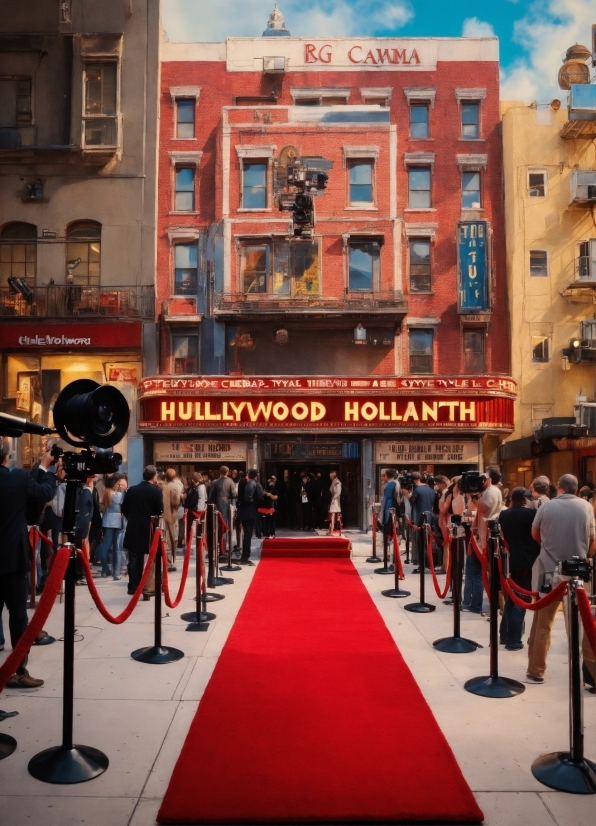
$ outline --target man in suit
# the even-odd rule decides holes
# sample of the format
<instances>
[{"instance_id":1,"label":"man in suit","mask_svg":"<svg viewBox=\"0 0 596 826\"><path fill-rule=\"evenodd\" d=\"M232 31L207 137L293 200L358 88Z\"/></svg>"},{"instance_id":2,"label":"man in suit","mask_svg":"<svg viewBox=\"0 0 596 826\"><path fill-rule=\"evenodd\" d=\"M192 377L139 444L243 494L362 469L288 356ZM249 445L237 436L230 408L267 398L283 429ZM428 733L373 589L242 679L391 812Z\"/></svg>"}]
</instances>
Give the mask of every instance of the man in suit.
<instances>
[{"instance_id":1,"label":"man in suit","mask_svg":"<svg viewBox=\"0 0 596 826\"><path fill-rule=\"evenodd\" d=\"M391 538L393 534L393 522L391 516L391 508L395 509L397 515L399 486L396 480L396 472L392 469L387 469L384 473L384 483L382 507L382 522L384 535Z\"/></svg>"},{"instance_id":2,"label":"man in suit","mask_svg":"<svg viewBox=\"0 0 596 826\"><path fill-rule=\"evenodd\" d=\"M10 448L8 443L0 443L0 450L0 530L0 614L5 604L8 610L11 644L14 649L28 625L27 605L28 601L28 575L30 571L32 558L27 527L27 505L30 499L40 502L50 501L54 495L57 475L47 472L54 458L49 451L44 455L38 467L31 471L8 467ZM30 676L26 668L28 657L27 653L17 670L6 686L13 688L35 688L43 685L43 681Z\"/></svg>"},{"instance_id":3,"label":"man in suit","mask_svg":"<svg viewBox=\"0 0 596 826\"><path fill-rule=\"evenodd\" d=\"M127 518L127 525L123 543L129 554L129 574L128 593L133 595L141 580L144 566L144 556L149 553L152 536L151 531L151 518L155 516L161 516L164 508L162 491L157 484L157 470L155 466L151 465L144 468L142 482L129 488L126 493L121 507L122 513ZM144 589L144 599L148 600L155 592L154 570L152 569Z\"/></svg>"},{"instance_id":4,"label":"man in suit","mask_svg":"<svg viewBox=\"0 0 596 826\"><path fill-rule=\"evenodd\" d=\"M263 491L262 487L258 481L258 472L255 468L248 471L247 480L241 480L238 492L238 518L241 522L244 534L243 539L241 559L239 560L241 565L253 566L254 564L250 559L252 535L257 518L257 501L263 498Z\"/></svg>"},{"instance_id":5,"label":"man in suit","mask_svg":"<svg viewBox=\"0 0 596 826\"><path fill-rule=\"evenodd\" d=\"M166 528L166 541L168 561L168 571L172 572L176 570L176 558L179 528L178 521L178 510L182 501L176 471L172 468L168 468L165 475L165 483L162 488L162 492L164 505L164 520Z\"/></svg>"},{"instance_id":6,"label":"man in suit","mask_svg":"<svg viewBox=\"0 0 596 826\"><path fill-rule=\"evenodd\" d=\"M217 509L221 514L225 522L229 525L230 507L230 503L232 499L236 498L237 492L236 485L228 475L229 469L226 465L220 468L220 476L213 484L209 492L209 503L215 504Z\"/></svg>"}]
</instances>

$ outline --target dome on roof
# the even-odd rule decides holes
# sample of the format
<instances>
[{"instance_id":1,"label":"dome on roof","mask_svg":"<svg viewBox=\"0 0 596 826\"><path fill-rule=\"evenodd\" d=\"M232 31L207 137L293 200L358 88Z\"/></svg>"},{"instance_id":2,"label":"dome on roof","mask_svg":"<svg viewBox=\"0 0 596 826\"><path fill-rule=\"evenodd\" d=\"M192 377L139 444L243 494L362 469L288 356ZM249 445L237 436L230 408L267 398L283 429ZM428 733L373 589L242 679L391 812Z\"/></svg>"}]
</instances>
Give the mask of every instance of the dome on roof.
<instances>
[{"instance_id":1,"label":"dome on roof","mask_svg":"<svg viewBox=\"0 0 596 826\"><path fill-rule=\"evenodd\" d=\"M590 57L591 57L591 53L588 48L580 44L576 44L567 49L565 60L585 60Z\"/></svg>"},{"instance_id":2,"label":"dome on roof","mask_svg":"<svg viewBox=\"0 0 596 826\"><path fill-rule=\"evenodd\" d=\"M282 14L279 10L276 2L273 10L270 15L266 30L264 31L262 36L269 37L290 36L290 33L285 26L285 22Z\"/></svg>"}]
</instances>

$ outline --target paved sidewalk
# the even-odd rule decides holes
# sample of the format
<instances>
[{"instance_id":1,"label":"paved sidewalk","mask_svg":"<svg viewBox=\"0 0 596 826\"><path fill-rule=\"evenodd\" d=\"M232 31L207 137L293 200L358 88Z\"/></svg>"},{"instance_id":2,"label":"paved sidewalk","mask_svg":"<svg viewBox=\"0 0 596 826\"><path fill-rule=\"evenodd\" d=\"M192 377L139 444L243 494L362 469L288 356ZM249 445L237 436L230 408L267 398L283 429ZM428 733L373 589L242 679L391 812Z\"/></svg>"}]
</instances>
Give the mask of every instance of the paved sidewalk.
<instances>
[{"instance_id":1,"label":"paved sidewalk","mask_svg":"<svg viewBox=\"0 0 596 826\"><path fill-rule=\"evenodd\" d=\"M44 687L32 692L5 690L0 696L0 709L20 713L0 724L0 731L14 735L19 743L14 755L0 762L0 826L23 826L34 823L46 826L152 826L181 746L256 568L246 568L232 575L235 584L220 587L226 598L208 607L218 616L204 631L189 633L179 615L195 608L193 570L183 603L175 611L164 608L163 643L181 648L187 656L176 664L149 666L130 659L131 650L152 643L153 602L141 603L124 626L111 626L100 617L86 589L77 587L77 634L75 670L75 741L102 749L110 759L109 771L91 782L72 786L54 786L34 780L27 772L27 762L36 752L61 742L62 642L32 650L30 672L46 680ZM568 749L567 651L563 617L557 617L545 685L529 685L522 696L506 700L485 699L466 693L462 684L471 677L488 673L488 622L479 616L462 614L462 634L486 646L469 655L439 654L432 646L433 639L451 634L452 610L435 597L429 576L426 585L426 600L438 606L434 614L418 615L403 611L404 600L385 599L380 591L392 586L392 577L376 575L365 559L370 553L370 533L346 532L352 542L355 565L442 728L485 815L485 826L573 826L594 821L596 798L551 792L533 778L529 766L539 754ZM97 580L102 598L114 614L127 603L126 581ZM586 754L596 761L596 697L584 693ZM507 652L500 648L500 673L524 681L526 651ZM46 627L51 634L61 638L63 607L57 603ZM408 574L413 566L407 565L407 589L417 598L418 577ZM201 770L197 765L197 792L200 796ZM363 754L363 771L374 771ZM234 715L234 708L221 708L221 715ZM239 687L238 702L250 702ZM180 573L171 575L174 594ZM234 790L232 765L230 771L230 794ZM383 737L383 720L378 721L378 734ZM407 749L407 743L396 742L395 749ZM205 744L204 760L209 760L209 743ZM407 714L407 709L396 708L396 714ZM256 556L261 542L253 541Z\"/></svg>"}]
</instances>

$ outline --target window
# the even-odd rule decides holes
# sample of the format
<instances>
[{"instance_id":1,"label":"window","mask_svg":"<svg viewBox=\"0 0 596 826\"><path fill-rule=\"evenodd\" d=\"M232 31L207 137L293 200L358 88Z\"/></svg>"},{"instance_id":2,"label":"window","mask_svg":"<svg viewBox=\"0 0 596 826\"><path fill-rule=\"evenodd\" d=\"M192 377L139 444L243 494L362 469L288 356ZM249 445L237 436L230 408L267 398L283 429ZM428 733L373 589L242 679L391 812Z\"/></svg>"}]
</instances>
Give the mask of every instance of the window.
<instances>
[{"instance_id":1,"label":"window","mask_svg":"<svg viewBox=\"0 0 596 826\"><path fill-rule=\"evenodd\" d=\"M195 210L195 167L177 167L175 170L175 210L181 212L191 212Z\"/></svg>"},{"instance_id":2,"label":"window","mask_svg":"<svg viewBox=\"0 0 596 826\"><path fill-rule=\"evenodd\" d=\"M0 127L17 127L30 125L32 120L31 99L31 78L12 78L0 77Z\"/></svg>"},{"instance_id":3,"label":"window","mask_svg":"<svg viewBox=\"0 0 596 826\"><path fill-rule=\"evenodd\" d=\"M95 222L78 221L68 226L67 233L66 256L67 278L75 285L87 286L100 284L100 277L101 225Z\"/></svg>"},{"instance_id":4,"label":"window","mask_svg":"<svg viewBox=\"0 0 596 826\"><path fill-rule=\"evenodd\" d=\"M349 269L348 284L348 292L371 292L379 289L380 275L380 243L376 241L350 241L348 251L349 255L348 262Z\"/></svg>"},{"instance_id":5,"label":"window","mask_svg":"<svg viewBox=\"0 0 596 826\"><path fill-rule=\"evenodd\" d=\"M431 167L411 167L408 171L408 177L409 199L408 204L410 208L418 208L422 209L431 207Z\"/></svg>"},{"instance_id":6,"label":"window","mask_svg":"<svg viewBox=\"0 0 596 826\"><path fill-rule=\"evenodd\" d=\"M284 239L258 243L252 241L242 242L240 246L240 290L244 293L254 293L302 297L315 296L320 293L320 257L318 240L312 241L302 241L290 243Z\"/></svg>"},{"instance_id":7,"label":"window","mask_svg":"<svg viewBox=\"0 0 596 826\"><path fill-rule=\"evenodd\" d=\"M410 329L409 335L410 361L410 372L418 374L429 374L433 372L433 343L434 333L433 329Z\"/></svg>"},{"instance_id":8,"label":"window","mask_svg":"<svg viewBox=\"0 0 596 826\"><path fill-rule=\"evenodd\" d=\"M480 171L464 171L462 174L462 209L480 209L481 205Z\"/></svg>"},{"instance_id":9,"label":"window","mask_svg":"<svg viewBox=\"0 0 596 826\"><path fill-rule=\"evenodd\" d=\"M356 204L373 204L373 162L369 161L351 161L349 164L349 201L351 205Z\"/></svg>"},{"instance_id":10,"label":"window","mask_svg":"<svg viewBox=\"0 0 596 826\"><path fill-rule=\"evenodd\" d=\"M464 372L480 375L485 372L485 333L483 329L470 329L464 330L463 337L464 359Z\"/></svg>"},{"instance_id":11,"label":"window","mask_svg":"<svg viewBox=\"0 0 596 826\"><path fill-rule=\"evenodd\" d=\"M462 100L461 105L462 139L478 139L480 136L480 103L477 101L468 101Z\"/></svg>"},{"instance_id":12,"label":"window","mask_svg":"<svg viewBox=\"0 0 596 826\"><path fill-rule=\"evenodd\" d=\"M429 105L426 103L412 103L410 106L410 136L413 138L429 138Z\"/></svg>"},{"instance_id":13,"label":"window","mask_svg":"<svg viewBox=\"0 0 596 826\"><path fill-rule=\"evenodd\" d=\"M23 278L31 285L35 284L36 270L36 248L37 230L35 226L27 223L14 222L4 226L0 232L0 288L7 288L9 277Z\"/></svg>"},{"instance_id":14,"label":"window","mask_svg":"<svg viewBox=\"0 0 596 826\"><path fill-rule=\"evenodd\" d=\"M413 292L427 292L431 290L431 259L430 257L431 245L430 239L418 238L408 238L409 252L409 262L410 290Z\"/></svg>"},{"instance_id":15,"label":"window","mask_svg":"<svg viewBox=\"0 0 596 826\"><path fill-rule=\"evenodd\" d=\"M267 244L243 244L241 248L241 258L240 267L242 288L242 292L247 293L263 293L267 292L269 277L271 250L271 245Z\"/></svg>"},{"instance_id":16,"label":"window","mask_svg":"<svg viewBox=\"0 0 596 826\"><path fill-rule=\"evenodd\" d=\"M548 255L546 250L530 250L530 275L533 276L544 277L548 276Z\"/></svg>"},{"instance_id":17,"label":"window","mask_svg":"<svg viewBox=\"0 0 596 826\"><path fill-rule=\"evenodd\" d=\"M198 269L198 248L196 243L181 243L174 246L174 261L175 267L174 276L174 295L197 295Z\"/></svg>"},{"instance_id":18,"label":"window","mask_svg":"<svg viewBox=\"0 0 596 826\"><path fill-rule=\"evenodd\" d=\"M176 137L180 139L189 139L194 138L195 130L195 106L196 104L194 99L176 99L175 103L176 109Z\"/></svg>"},{"instance_id":19,"label":"window","mask_svg":"<svg viewBox=\"0 0 596 826\"><path fill-rule=\"evenodd\" d=\"M548 336L532 336L532 362L543 363L549 361L550 353L550 341Z\"/></svg>"},{"instance_id":20,"label":"window","mask_svg":"<svg viewBox=\"0 0 596 826\"><path fill-rule=\"evenodd\" d=\"M85 146L116 146L118 137L117 132L117 78L118 66L115 62L85 63L84 78L84 142Z\"/></svg>"},{"instance_id":21,"label":"window","mask_svg":"<svg viewBox=\"0 0 596 826\"><path fill-rule=\"evenodd\" d=\"M179 335L172 335L172 347L173 373L177 375L199 374L199 335L193 335L181 334Z\"/></svg>"},{"instance_id":22,"label":"window","mask_svg":"<svg viewBox=\"0 0 596 826\"><path fill-rule=\"evenodd\" d=\"M242 206L245 209L267 209L267 176L268 166L267 162L255 161L243 161Z\"/></svg>"},{"instance_id":23,"label":"window","mask_svg":"<svg viewBox=\"0 0 596 826\"><path fill-rule=\"evenodd\" d=\"M528 172L528 197L545 197L546 191L546 172Z\"/></svg>"}]
</instances>

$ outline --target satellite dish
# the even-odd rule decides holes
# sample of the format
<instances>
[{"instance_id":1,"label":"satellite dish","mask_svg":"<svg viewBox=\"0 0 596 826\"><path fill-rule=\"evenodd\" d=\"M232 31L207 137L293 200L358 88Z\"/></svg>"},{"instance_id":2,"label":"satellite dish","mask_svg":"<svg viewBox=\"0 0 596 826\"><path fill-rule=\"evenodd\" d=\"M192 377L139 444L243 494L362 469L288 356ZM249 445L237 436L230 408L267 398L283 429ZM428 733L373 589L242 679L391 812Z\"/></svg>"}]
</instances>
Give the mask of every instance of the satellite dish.
<instances>
[{"instance_id":1,"label":"satellite dish","mask_svg":"<svg viewBox=\"0 0 596 826\"><path fill-rule=\"evenodd\" d=\"M299 155L299 151L295 146L289 145L282 149L276 163L275 180L275 191L276 193L287 186L287 170L288 164L294 161Z\"/></svg>"},{"instance_id":2,"label":"satellite dish","mask_svg":"<svg viewBox=\"0 0 596 826\"><path fill-rule=\"evenodd\" d=\"M565 63L559 71L558 80L560 88L564 90L569 90L572 84L590 84L590 70L586 63L578 60L572 60Z\"/></svg>"}]
</instances>

